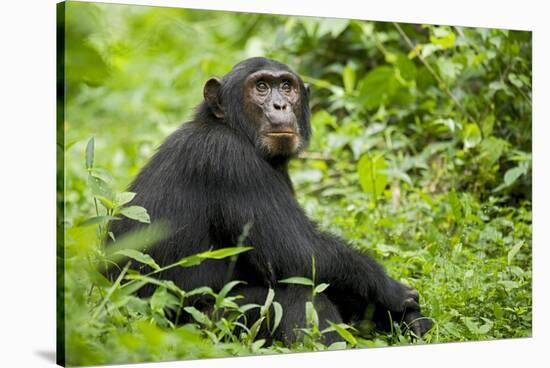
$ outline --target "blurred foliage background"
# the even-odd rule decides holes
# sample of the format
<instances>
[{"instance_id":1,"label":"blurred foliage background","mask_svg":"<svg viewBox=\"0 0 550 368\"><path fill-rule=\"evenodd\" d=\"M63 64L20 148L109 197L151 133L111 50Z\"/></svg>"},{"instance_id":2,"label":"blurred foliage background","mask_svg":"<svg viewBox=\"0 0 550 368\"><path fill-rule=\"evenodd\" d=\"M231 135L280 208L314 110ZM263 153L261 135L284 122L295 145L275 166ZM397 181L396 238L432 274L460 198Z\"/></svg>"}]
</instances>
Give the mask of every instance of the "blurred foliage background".
<instances>
[{"instance_id":1,"label":"blurred foliage background","mask_svg":"<svg viewBox=\"0 0 550 368\"><path fill-rule=\"evenodd\" d=\"M172 327L164 318L163 310L173 302L164 287L147 302L120 290L95 271L102 256L97 217L109 212L104 202L98 209L97 188L90 184L90 157L93 161L93 175L114 191L122 193L164 138L193 115L193 108L201 101L203 84L211 76L223 76L239 61L250 56L265 56L287 63L311 85L313 138L308 151L292 164L291 173L300 203L322 227L350 239L357 249L375 254L393 276L418 288L425 313L434 320L435 329L419 343L459 341L531 336L531 33L505 30L236 13L139 6L67 2L65 18L65 112L64 131L65 181L64 201L65 241L66 354L68 364L92 364L205 357L289 351L281 347L266 347L252 338L244 341L219 332L214 322ZM386 334L356 325L344 343L329 348L386 346L412 342L408 335L396 330ZM326 349L320 342L305 340L291 349L295 351Z\"/></svg>"}]
</instances>

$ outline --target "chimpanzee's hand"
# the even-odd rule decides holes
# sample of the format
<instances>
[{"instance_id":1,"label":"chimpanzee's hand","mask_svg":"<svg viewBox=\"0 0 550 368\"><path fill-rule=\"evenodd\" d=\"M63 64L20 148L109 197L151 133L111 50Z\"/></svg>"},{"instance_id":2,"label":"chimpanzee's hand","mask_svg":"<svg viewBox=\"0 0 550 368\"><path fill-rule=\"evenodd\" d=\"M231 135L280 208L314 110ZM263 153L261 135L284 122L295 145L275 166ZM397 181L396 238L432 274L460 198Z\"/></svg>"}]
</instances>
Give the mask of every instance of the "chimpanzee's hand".
<instances>
[{"instance_id":1,"label":"chimpanzee's hand","mask_svg":"<svg viewBox=\"0 0 550 368\"><path fill-rule=\"evenodd\" d=\"M421 336L431 329L432 325L431 321L420 313L419 294L417 290L409 286L388 278L385 290L382 290L378 296L378 303L384 308L390 311L395 320L403 320L406 324L417 336Z\"/></svg>"},{"instance_id":2,"label":"chimpanzee's hand","mask_svg":"<svg viewBox=\"0 0 550 368\"><path fill-rule=\"evenodd\" d=\"M406 311L404 315L404 321L409 329L413 331L416 336L421 337L432 328L432 324L431 320L422 315L419 311Z\"/></svg>"},{"instance_id":3,"label":"chimpanzee's hand","mask_svg":"<svg viewBox=\"0 0 550 368\"><path fill-rule=\"evenodd\" d=\"M415 311L420 310L419 299L419 294L417 290L409 286L387 277L385 288L380 289L377 300L379 304L394 313L405 312L406 310Z\"/></svg>"}]
</instances>

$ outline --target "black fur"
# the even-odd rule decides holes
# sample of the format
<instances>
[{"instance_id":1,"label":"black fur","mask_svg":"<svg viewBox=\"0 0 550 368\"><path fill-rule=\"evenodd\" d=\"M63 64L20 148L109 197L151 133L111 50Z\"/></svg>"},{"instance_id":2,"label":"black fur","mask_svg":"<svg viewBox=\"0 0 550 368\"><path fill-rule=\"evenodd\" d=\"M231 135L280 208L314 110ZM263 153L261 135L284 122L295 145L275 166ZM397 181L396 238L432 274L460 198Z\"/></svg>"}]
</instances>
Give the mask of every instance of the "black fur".
<instances>
[{"instance_id":1,"label":"black fur","mask_svg":"<svg viewBox=\"0 0 550 368\"><path fill-rule=\"evenodd\" d=\"M132 203L146 208L153 222L167 219L173 232L170 238L151 247L148 252L159 264L166 265L193 254L211 249L235 246L246 224L253 223L245 243L255 249L239 255L231 279L246 281L246 285L236 291L245 296L245 301L263 303L268 287L275 289L275 298L285 307L283 320L274 338L289 343L295 340L294 328L304 326L304 304L308 296L299 287L277 284L278 280L294 276L311 276L312 256L316 258L316 282L330 283L325 295L319 298L320 322L326 327L326 319L337 322L361 318L368 304L377 305L381 324L389 309L395 317L420 316L416 291L388 277L381 266L366 255L355 251L341 239L321 231L306 215L295 199L287 168L289 157L266 157L258 145L257 127L242 109L245 103L242 88L243 78L258 70L290 70L285 64L262 58L252 58L239 63L222 80L220 98L224 111L224 118L216 118L205 101L199 105L194 118L169 136L128 189L137 194ZM204 285L219 291L227 280L228 260L210 260L197 267L170 269L161 278L172 280L185 291ZM308 92L300 79L301 110L297 112L300 136L304 147L312 134L309 119ZM124 219L112 223L111 230L117 238L141 225L135 221ZM416 333L424 333L431 326L427 320L412 323ZM153 287L140 289L142 296L151 295Z\"/></svg>"}]
</instances>

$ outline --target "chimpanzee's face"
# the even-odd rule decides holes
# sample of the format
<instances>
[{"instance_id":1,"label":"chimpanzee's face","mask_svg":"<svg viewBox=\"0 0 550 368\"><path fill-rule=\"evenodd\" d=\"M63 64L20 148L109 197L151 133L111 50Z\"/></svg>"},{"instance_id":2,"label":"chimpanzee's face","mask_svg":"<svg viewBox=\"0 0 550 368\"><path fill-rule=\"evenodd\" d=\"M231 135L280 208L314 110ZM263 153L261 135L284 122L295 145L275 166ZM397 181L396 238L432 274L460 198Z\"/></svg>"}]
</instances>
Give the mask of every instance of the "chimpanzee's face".
<instances>
[{"instance_id":1,"label":"chimpanzee's face","mask_svg":"<svg viewBox=\"0 0 550 368\"><path fill-rule=\"evenodd\" d=\"M215 77L209 79L205 84L203 94L211 114L224 123L242 132L251 140L262 156L269 158L288 158L296 154L307 145L311 134L311 128L309 120L309 89L289 67L281 63L263 58L252 58L239 63L221 80Z\"/></svg>"},{"instance_id":2,"label":"chimpanzee's face","mask_svg":"<svg viewBox=\"0 0 550 368\"><path fill-rule=\"evenodd\" d=\"M262 149L270 156L290 156L296 153L301 145L301 139L297 116L301 110L300 82L293 73L282 70L275 71L271 70L260 70L249 75L243 82L245 111L250 121L256 125L258 139Z\"/></svg>"}]
</instances>

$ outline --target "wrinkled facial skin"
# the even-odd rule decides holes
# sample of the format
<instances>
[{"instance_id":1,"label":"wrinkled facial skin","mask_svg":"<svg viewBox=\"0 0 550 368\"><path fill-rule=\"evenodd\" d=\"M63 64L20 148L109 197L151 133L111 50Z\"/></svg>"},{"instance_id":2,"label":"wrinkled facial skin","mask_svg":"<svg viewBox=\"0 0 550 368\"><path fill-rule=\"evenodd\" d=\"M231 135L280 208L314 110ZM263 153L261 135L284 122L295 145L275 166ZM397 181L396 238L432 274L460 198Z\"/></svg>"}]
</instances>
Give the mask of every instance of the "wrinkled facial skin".
<instances>
[{"instance_id":1,"label":"wrinkled facial skin","mask_svg":"<svg viewBox=\"0 0 550 368\"><path fill-rule=\"evenodd\" d=\"M297 114L300 110L300 83L295 75L287 71L277 71L261 70L249 75L245 80L243 84L245 109L250 118L257 126L259 144L268 156L290 156L296 153L301 145Z\"/></svg>"}]
</instances>

